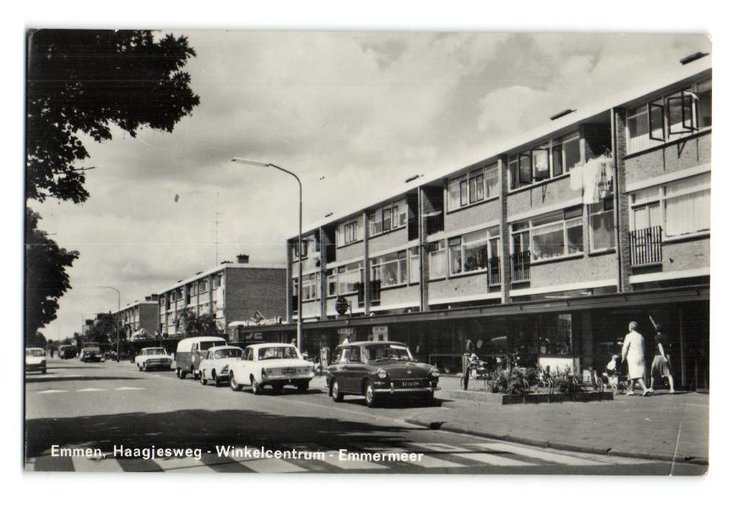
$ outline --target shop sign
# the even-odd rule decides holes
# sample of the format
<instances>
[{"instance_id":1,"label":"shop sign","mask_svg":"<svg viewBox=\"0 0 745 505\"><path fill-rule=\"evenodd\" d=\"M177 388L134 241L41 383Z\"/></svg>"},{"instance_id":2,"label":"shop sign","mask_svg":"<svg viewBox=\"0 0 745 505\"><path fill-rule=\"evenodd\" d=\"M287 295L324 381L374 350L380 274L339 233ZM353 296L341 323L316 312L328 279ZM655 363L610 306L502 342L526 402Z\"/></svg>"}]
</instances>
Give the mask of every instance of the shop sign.
<instances>
[{"instance_id":1,"label":"shop sign","mask_svg":"<svg viewBox=\"0 0 745 505\"><path fill-rule=\"evenodd\" d=\"M388 326L372 326L372 337L373 341L389 341L388 330Z\"/></svg>"}]
</instances>

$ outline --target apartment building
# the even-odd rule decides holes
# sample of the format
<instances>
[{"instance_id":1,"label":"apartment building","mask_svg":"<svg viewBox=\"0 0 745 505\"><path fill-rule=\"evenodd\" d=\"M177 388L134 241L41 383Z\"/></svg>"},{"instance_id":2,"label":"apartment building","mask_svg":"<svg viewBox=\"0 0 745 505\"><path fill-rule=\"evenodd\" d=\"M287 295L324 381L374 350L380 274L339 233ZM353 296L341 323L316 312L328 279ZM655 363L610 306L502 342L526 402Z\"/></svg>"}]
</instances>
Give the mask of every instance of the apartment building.
<instances>
[{"instance_id":1,"label":"apartment building","mask_svg":"<svg viewBox=\"0 0 745 505\"><path fill-rule=\"evenodd\" d=\"M689 388L708 388L711 140L711 61L706 55L680 62L679 72L585 110L566 110L546 119L546 126L505 143L489 158L430 177L414 179L388 197L306 229L300 247L296 236L288 239L287 318L291 320L302 302L305 347L313 354L323 342L334 345L344 338L366 339L375 336L407 342L419 358L438 365L445 371L458 371L467 339L476 343L480 354L519 351L526 361L556 368L601 369L619 348L630 320L636 320L651 344L655 324L662 324L672 343L677 384ZM274 339L291 339L295 328L289 324L273 326ZM298 262L303 261L303 279L298 279Z\"/></svg>"},{"instance_id":2,"label":"apartment building","mask_svg":"<svg viewBox=\"0 0 745 505\"><path fill-rule=\"evenodd\" d=\"M115 316L127 340L150 339L156 336L159 330L158 299L158 294L146 296L145 300L137 300L118 311Z\"/></svg>"},{"instance_id":3,"label":"apartment building","mask_svg":"<svg viewBox=\"0 0 745 505\"><path fill-rule=\"evenodd\" d=\"M229 324L234 321L247 321L259 314L265 319L284 318L286 311L286 268L270 266L265 267L249 265L249 256L238 254L236 262L225 261L214 267L177 282L163 291L158 296L158 329L161 335L171 337L184 335L184 318L187 312L197 316L208 316L213 319L220 333L227 335Z\"/></svg>"}]
</instances>

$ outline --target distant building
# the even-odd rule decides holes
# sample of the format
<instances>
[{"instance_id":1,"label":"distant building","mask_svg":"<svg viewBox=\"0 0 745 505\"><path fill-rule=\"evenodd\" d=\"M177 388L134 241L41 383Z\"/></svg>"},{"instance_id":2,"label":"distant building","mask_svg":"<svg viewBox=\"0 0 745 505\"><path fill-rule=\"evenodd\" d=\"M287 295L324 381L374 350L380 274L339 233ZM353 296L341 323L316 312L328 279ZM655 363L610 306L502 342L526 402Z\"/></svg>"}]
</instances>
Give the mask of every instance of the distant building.
<instances>
[{"instance_id":1,"label":"distant building","mask_svg":"<svg viewBox=\"0 0 745 505\"><path fill-rule=\"evenodd\" d=\"M159 330L158 295L154 294L146 297L143 301L138 300L124 307L117 314L119 323L127 340L132 340L154 338Z\"/></svg>"},{"instance_id":2,"label":"distant building","mask_svg":"<svg viewBox=\"0 0 745 505\"><path fill-rule=\"evenodd\" d=\"M183 317L185 309L198 317L205 315L213 318L220 333L227 334L230 322L249 320L258 313L267 319L283 318L286 310L285 294L286 290L286 270L284 266L251 266L247 255L238 255L236 263L226 261L203 272L198 273L167 288L158 295L158 329L162 335L175 336L184 334Z\"/></svg>"}]
</instances>

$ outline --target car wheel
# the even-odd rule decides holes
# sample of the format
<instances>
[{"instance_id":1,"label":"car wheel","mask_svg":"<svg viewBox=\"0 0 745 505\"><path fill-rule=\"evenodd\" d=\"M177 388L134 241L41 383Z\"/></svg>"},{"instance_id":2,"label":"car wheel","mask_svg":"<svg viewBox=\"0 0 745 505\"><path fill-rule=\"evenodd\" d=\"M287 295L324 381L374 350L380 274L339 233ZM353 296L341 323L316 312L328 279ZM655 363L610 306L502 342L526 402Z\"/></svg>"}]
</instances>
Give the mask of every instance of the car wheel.
<instances>
[{"instance_id":1,"label":"car wheel","mask_svg":"<svg viewBox=\"0 0 745 505\"><path fill-rule=\"evenodd\" d=\"M214 385L215 387L219 387L220 383L219 384L219 379L216 374L215 370L213 370L212 373L212 377L214 381Z\"/></svg>"},{"instance_id":2,"label":"car wheel","mask_svg":"<svg viewBox=\"0 0 745 505\"><path fill-rule=\"evenodd\" d=\"M342 402L344 398L344 396L339 389L338 383L334 380L331 385L331 395L334 402Z\"/></svg>"},{"instance_id":3,"label":"car wheel","mask_svg":"<svg viewBox=\"0 0 745 505\"><path fill-rule=\"evenodd\" d=\"M46 366L45 368L44 366L41 370L42 375L43 374L46 374L47 372Z\"/></svg>"},{"instance_id":4,"label":"car wheel","mask_svg":"<svg viewBox=\"0 0 745 505\"><path fill-rule=\"evenodd\" d=\"M365 386L364 391L365 402L368 407L374 407L376 404L377 399L376 399L372 384L373 383L367 382Z\"/></svg>"},{"instance_id":5,"label":"car wheel","mask_svg":"<svg viewBox=\"0 0 745 505\"><path fill-rule=\"evenodd\" d=\"M426 392L422 397L423 403L424 403L431 406L435 404L434 393L435 392Z\"/></svg>"},{"instance_id":6,"label":"car wheel","mask_svg":"<svg viewBox=\"0 0 745 505\"><path fill-rule=\"evenodd\" d=\"M307 392L309 388L309 381L305 381L297 384L297 388L298 392L303 393Z\"/></svg>"},{"instance_id":7,"label":"car wheel","mask_svg":"<svg viewBox=\"0 0 745 505\"><path fill-rule=\"evenodd\" d=\"M199 372L197 371L192 367L191 369L192 379L195 380L199 379Z\"/></svg>"},{"instance_id":8,"label":"car wheel","mask_svg":"<svg viewBox=\"0 0 745 505\"><path fill-rule=\"evenodd\" d=\"M237 382L232 372L230 374L230 386L232 390L237 392L242 390L243 387L238 383Z\"/></svg>"},{"instance_id":9,"label":"car wheel","mask_svg":"<svg viewBox=\"0 0 745 505\"><path fill-rule=\"evenodd\" d=\"M263 387L255 380L253 376L251 376L251 386L253 394L257 395L262 393L263 389Z\"/></svg>"}]
</instances>

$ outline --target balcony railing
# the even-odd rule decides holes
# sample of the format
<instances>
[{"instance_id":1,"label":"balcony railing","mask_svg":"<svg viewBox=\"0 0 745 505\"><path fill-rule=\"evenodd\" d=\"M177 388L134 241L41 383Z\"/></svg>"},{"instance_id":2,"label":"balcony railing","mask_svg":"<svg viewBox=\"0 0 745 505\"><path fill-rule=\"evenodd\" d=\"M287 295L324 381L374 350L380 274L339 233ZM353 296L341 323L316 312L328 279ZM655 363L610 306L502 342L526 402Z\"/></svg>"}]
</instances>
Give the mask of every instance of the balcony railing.
<instances>
[{"instance_id":1,"label":"balcony railing","mask_svg":"<svg viewBox=\"0 0 745 505\"><path fill-rule=\"evenodd\" d=\"M655 226L644 229L629 231L630 245L631 266L645 266L658 264L662 262L662 230L661 226Z\"/></svg>"},{"instance_id":2,"label":"balcony railing","mask_svg":"<svg viewBox=\"0 0 745 505\"><path fill-rule=\"evenodd\" d=\"M512 282L521 282L530 280L530 262L531 260L530 251L523 251L511 255L511 272Z\"/></svg>"}]
</instances>

